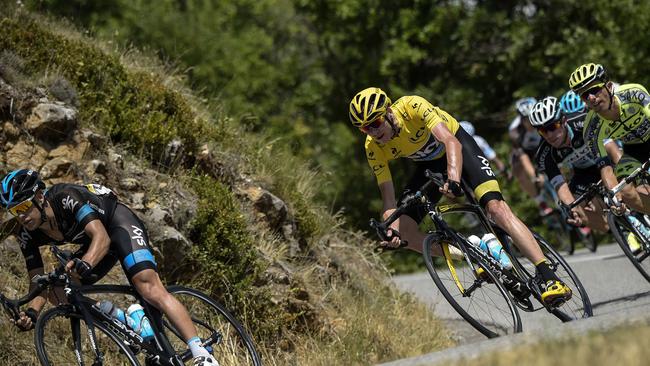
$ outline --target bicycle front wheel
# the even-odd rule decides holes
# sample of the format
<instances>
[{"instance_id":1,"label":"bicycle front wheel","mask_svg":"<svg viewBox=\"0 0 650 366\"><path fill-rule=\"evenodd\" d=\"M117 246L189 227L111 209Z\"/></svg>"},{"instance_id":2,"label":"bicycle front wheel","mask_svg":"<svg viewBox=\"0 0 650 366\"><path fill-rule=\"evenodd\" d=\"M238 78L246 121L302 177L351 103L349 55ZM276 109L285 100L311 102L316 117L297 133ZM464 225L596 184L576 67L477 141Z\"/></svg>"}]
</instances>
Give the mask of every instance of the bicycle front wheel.
<instances>
[{"instance_id":1,"label":"bicycle front wheel","mask_svg":"<svg viewBox=\"0 0 650 366\"><path fill-rule=\"evenodd\" d=\"M469 323L480 332L490 338L522 331L521 319L514 303L507 291L488 266L479 258L469 255L471 266L465 258L457 259L452 258L449 251L450 246L460 248L458 244L437 240L437 235L433 234L424 239L423 252L426 266L434 282L442 294L452 307ZM443 264L436 264L431 253L436 246L444 253ZM483 272L478 274L473 270L472 266L476 269ZM465 245L472 245L468 241Z\"/></svg>"},{"instance_id":2,"label":"bicycle front wheel","mask_svg":"<svg viewBox=\"0 0 650 366\"><path fill-rule=\"evenodd\" d=\"M180 286L169 286L167 290L186 307L198 332L199 337L221 366L238 365L248 365L261 366L261 360L254 346L252 339L245 330L241 323L222 305L200 291ZM185 362L191 360L191 355L185 342L169 320L165 316L164 322L168 339L176 352L182 357Z\"/></svg>"},{"instance_id":3,"label":"bicycle front wheel","mask_svg":"<svg viewBox=\"0 0 650 366\"><path fill-rule=\"evenodd\" d=\"M650 243L646 243L643 239L643 237L637 233L627 219L623 216L614 215L611 211L608 214L608 223L611 231L616 241L630 261L646 280L650 282L650 259L648 258L650 255ZM629 241L632 234L637 243L631 244Z\"/></svg>"},{"instance_id":4,"label":"bicycle front wheel","mask_svg":"<svg viewBox=\"0 0 650 366\"><path fill-rule=\"evenodd\" d=\"M86 323L81 315L66 307L56 307L44 312L35 325L35 344L38 358L43 366L95 365L96 356L93 348ZM95 323L94 327L97 347L103 356L103 365L140 365L133 353L125 343L121 341L115 333L100 323ZM76 343L73 334L77 335Z\"/></svg>"}]
</instances>

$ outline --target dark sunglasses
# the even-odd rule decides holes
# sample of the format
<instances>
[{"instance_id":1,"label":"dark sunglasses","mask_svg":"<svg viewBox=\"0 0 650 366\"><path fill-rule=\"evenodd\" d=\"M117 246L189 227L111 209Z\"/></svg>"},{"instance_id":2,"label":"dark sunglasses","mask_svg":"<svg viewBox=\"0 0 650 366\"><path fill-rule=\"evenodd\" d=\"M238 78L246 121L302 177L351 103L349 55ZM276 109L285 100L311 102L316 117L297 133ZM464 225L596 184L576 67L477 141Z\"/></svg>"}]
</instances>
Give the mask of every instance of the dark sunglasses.
<instances>
[{"instance_id":1,"label":"dark sunglasses","mask_svg":"<svg viewBox=\"0 0 650 366\"><path fill-rule=\"evenodd\" d=\"M541 134L545 134L556 130L562 126L562 122L561 121L557 121L540 127L539 126L538 130Z\"/></svg>"},{"instance_id":2,"label":"dark sunglasses","mask_svg":"<svg viewBox=\"0 0 650 366\"><path fill-rule=\"evenodd\" d=\"M591 88L582 93L581 94L581 98L586 99L590 96L593 95L595 95L601 91L604 86L605 85L599 85Z\"/></svg>"},{"instance_id":3,"label":"dark sunglasses","mask_svg":"<svg viewBox=\"0 0 650 366\"><path fill-rule=\"evenodd\" d=\"M383 119L382 117L378 117L373 121L366 125L360 128L364 131L368 131L370 128L375 129L379 128L382 124L383 123Z\"/></svg>"},{"instance_id":4,"label":"dark sunglasses","mask_svg":"<svg viewBox=\"0 0 650 366\"><path fill-rule=\"evenodd\" d=\"M29 199L24 201L8 209L9 213L14 216L17 217L27 212L33 206L33 202L31 198Z\"/></svg>"}]
</instances>

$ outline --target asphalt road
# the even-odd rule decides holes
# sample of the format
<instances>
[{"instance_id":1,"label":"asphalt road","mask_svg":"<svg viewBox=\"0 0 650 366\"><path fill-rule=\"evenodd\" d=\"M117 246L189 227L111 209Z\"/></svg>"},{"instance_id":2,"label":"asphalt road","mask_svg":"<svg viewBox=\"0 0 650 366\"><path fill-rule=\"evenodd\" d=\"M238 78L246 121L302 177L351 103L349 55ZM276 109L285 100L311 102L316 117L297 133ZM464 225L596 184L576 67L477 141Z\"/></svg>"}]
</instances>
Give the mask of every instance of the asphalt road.
<instances>
[{"instance_id":1,"label":"asphalt road","mask_svg":"<svg viewBox=\"0 0 650 366\"><path fill-rule=\"evenodd\" d=\"M532 335L555 333L565 331L573 331L580 328L604 328L624 322L637 316L645 319L650 311L650 285L632 265L617 244L600 246L595 254L584 250L577 251L574 255L565 257L582 282L590 298L593 308L594 318L563 324L554 316L543 310L532 313L520 312L523 324L523 335L516 335L512 338L520 338ZM485 347L489 348L490 343L496 344L506 342L503 336L499 339L486 341L485 337L464 321L451 307L437 289L426 271L422 273L394 277L393 281L403 290L412 292L422 301L430 305L435 313L447 323L461 347L476 350ZM422 365L431 363L408 363L399 362L390 365ZM442 351L447 354L454 354L454 349Z\"/></svg>"}]
</instances>

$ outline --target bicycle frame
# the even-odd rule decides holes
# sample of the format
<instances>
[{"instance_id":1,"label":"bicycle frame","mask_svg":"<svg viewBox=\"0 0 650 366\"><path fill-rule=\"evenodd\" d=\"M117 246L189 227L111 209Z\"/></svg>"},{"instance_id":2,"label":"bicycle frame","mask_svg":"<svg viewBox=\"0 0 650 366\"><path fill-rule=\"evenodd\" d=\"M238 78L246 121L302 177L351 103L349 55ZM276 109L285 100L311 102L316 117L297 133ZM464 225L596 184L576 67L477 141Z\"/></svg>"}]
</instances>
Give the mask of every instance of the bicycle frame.
<instances>
[{"instance_id":1,"label":"bicycle frame","mask_svg":"<svg viewBox=\"0 0 650 366\"><path fill-rule=\"evenodd\" d=\"M123 342L127 343L135 352L143 352L146 358L158 365L165 366L183 366L184 362L192 358L191 350L187 350L180 355L176 353L164 333L164 323L162 317L162 313L142 299L133 286L123 285L81 285L72 281L64 266L70 259L70 255L52 245L51 249L60 264L54 271L40 276L35 276L31 281L37 285L26 296L16 300L10 300L0 293L0 304L13 319L18 319L20 306L25 305L49 288L63 287L67 302L58 305L82 316L78 317L70 317L72 337L75 348L74 352L79 364L83 364L81 353L81 319L85 322L89 339L95 358L93 365L103 365L103 355L97 344L95 325L98 321L116 334ZM124 294L132 296L143 305L145 314L149 319L154 332L154 340L146 341L135 331L119 320L101 311L95 299L90 298L85 294L103 294L101 293ZM215 330L212 335L202 342L205 347L220 342L221 334ZM174 328L169 327L180 339L181 337Z\"/></svg>"}]
</instances>

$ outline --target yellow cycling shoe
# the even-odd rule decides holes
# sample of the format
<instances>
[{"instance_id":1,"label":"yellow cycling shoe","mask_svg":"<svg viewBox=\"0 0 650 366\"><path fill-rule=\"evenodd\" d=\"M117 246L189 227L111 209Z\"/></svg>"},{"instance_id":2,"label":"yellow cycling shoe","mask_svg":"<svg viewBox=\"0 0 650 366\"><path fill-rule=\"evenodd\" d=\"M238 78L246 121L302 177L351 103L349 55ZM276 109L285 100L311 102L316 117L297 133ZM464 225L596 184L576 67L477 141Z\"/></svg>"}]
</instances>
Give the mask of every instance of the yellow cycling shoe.
<instances>
[{"instance_id":1,"label":"yellow cycling shoe","mask_svg":"<svg viewBox=\"0 0 650 366\"><path fill-rule=\"evenodd\" d=\"M641 246L637 238L634 234L630 232L627 236L627 242L630 249L633 254L637 254L641 250Z\"/></svg>"},{"instance_id":2,"label":"yellow cycling shoe","mask_svg":"<svg viewBox=\"0 0 650 366\"><path fill-rule=\"evenodd\" d=\"M572 295L572 290L565 284L561 281L557 280L548 280L545 285L546 289L541 296L543 302L548 305L555 307L560 306L570 299L571 299Z\"/></svg>"}]
</instances>

